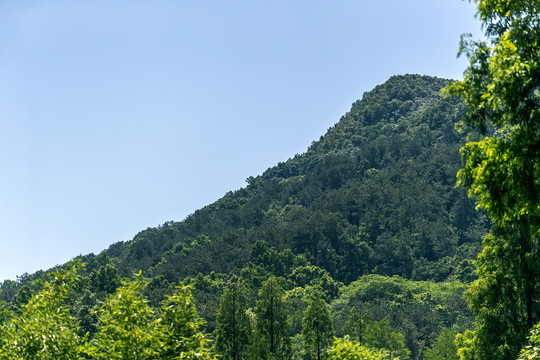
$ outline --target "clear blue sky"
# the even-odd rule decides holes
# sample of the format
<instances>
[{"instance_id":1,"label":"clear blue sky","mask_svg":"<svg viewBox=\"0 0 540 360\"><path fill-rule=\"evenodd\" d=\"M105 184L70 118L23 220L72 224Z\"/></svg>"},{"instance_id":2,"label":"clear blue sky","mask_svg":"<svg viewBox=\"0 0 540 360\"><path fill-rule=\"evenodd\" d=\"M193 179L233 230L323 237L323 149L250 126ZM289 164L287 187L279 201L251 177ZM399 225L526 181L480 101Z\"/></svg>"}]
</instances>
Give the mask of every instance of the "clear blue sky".
<instances>
[{"instance_id":1,"label":"clear blue sky","mask_svg":"<svg viewBox=\"0 0 540 360\"><path fill-rule=\"evenodd\" d=\"M479 36L481 27L475 17L475 6L459 0L441 0L213 1L117 1L24 0L0 2L0 280L54 266L81 254L98 253L116 241L130 240L138 231L172 220L182 220L192 212L245 185L245 179L302 152L340 118L362 94L396 74L415 73L460 79L467 61L456 57L460 33L471 32Z\"/></svg>"}]
</instances>

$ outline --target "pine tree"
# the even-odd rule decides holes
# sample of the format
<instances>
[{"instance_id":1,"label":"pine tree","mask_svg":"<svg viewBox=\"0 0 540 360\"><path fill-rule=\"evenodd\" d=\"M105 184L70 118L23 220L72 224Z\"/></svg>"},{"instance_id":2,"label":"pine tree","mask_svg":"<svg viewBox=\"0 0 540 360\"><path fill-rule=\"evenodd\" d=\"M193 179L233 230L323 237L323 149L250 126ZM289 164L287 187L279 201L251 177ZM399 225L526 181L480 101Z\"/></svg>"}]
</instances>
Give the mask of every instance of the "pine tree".
<instances>
[{"instance_id":1,"label":"pine tree","mask_svg":"<svg viewBox=\"0 0 540 360\"><path fill-rule=\"evenodd\" d=\"M332 323L326 302L322 298L321 291L315 290L304 314L302 334L304 339L305 349L312 359L322 360L325 349L332 343L333 334Z\"/></svg>"},{"instance_id":2,"label":"pine tree","mask_svg":"<svg viewBox=\"0 0 540 360\"><path fill-rule=\"evenodd\" d=\"M248 306L246 296L246 290L242 283L237 279L232 279L228 282L221 299L217 316L217 323L215 349L218 354L222 355L224 360L238 360L244 358L248 346L251 333L251 327L249 315L247 314Z\"/></svg>"},{"instance_id":3,"label":"pine tree","mask_svg":"<svg viewBox=\"0 0 540 360\"><path fill-rule=\"evenodd\" d=\"M257 305L255 309L256 323L255 338L257 342L255 349L258 357L264 359L290 359L291 349L289 334L288 315L285 303L283 297L283 290L279 285L275 277L270 277L267 281L263 283L261 290L259 291Z\"/></svg>"}]
</instances>

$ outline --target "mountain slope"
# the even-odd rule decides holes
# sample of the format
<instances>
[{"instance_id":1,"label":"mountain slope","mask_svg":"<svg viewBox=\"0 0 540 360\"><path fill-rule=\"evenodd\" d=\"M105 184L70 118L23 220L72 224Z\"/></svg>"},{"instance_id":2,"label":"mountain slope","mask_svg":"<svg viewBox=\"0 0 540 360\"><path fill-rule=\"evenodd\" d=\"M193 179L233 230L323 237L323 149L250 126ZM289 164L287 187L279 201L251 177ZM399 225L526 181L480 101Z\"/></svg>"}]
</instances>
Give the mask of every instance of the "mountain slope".
<instances>
[{"instance_id":1,"label":"mountain slope","mask_svg":"<svg viewBox=\"0 0 540 360\"><path fill-rule=\"evenodd\" d=\"M460 101L440 98L439 92L447 80L417 75L394 76L365 95L354 104L346 115L304 153L268 169L261 176L247 178L247 187L227 194L216 202L198 210L183 221L167 223L141 232L130 242L113 244L104 254L115 262L122 273L128 274L140 269L152 276L162 275L170 281L197 274L238 272L249 263L253 246L259 239L279 251L287 249L328 271L338 281L349 282L364 274L400 275L411 279L439 281L451 277L467 280L471 277L470 259L475 257L488 224L484 217L473 209L473 205L463 190L455 187L455 175L460 165L458 150L464 140L454 129L454 124L464 111Z\"/></svg>"}]
</instances>

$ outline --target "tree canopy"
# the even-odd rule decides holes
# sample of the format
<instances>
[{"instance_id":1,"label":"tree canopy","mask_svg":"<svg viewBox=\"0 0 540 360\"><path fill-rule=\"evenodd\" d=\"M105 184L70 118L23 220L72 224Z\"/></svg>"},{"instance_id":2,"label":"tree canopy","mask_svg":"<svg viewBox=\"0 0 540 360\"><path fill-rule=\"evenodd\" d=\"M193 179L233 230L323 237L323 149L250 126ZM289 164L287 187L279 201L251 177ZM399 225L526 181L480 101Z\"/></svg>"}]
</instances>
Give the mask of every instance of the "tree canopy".
<instances>
[{"instance_id":1,"label":"tree canopy","mask_svg":"<svg viewBox=\"0 0 540 360\"><path fill-rule=\"evenodd\" d=\"M461 149L463 165L458 174L459 182L469 189L469 194L477 199L478 206L486 211L493 222L494 228L484 240L484 248L478 259L478 279L469 290L469 298L475 318L475 329L458 337L461 346L460 353L463 358L486 359L515 359L523 345L529 330L540 318L538 303L540 296L540 261L538 249L540 230L540 64L540 0L476 0L479 16L485 29L486 41L473 41L469 35L462 36L460 52L469 58L470 63L463 80L449 84L446 90L449 94L462 97L468 111L459 124L468 131L470 141Z\"/></svg>"}]
</instances>

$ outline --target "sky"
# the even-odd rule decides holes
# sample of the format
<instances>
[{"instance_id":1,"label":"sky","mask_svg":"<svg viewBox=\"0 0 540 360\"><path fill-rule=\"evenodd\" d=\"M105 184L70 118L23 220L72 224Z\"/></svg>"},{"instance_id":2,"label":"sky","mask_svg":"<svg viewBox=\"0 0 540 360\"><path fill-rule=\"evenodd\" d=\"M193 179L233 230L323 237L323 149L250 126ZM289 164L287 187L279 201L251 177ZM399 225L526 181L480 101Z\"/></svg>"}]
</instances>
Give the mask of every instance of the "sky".
<instances>
[{"instance_id":1,"label":"sky","mask_svg":"<svg viewBox=\"0 0 540 360\"><path fill-rule=\"evenodd\" d=\"M461 80L468 60L456 58L461 33L471 33L479 39L481 30L474 5L462 0L311 0L239 1L182 0L128 1L8 0L0 3L0 281L50 268L82 254L99 253L115 242L131 240L139 231L173 220L180 221L198 209L247 184L244 180L304 151L340 119L363 94L393 75L415 73Z\"/></svg>"}]
</instances>

